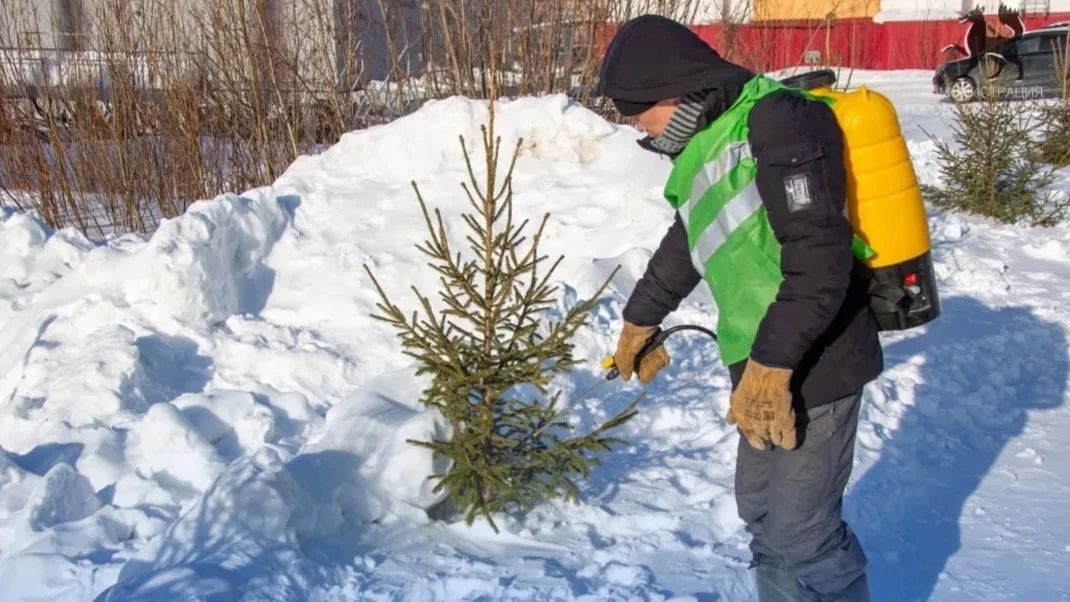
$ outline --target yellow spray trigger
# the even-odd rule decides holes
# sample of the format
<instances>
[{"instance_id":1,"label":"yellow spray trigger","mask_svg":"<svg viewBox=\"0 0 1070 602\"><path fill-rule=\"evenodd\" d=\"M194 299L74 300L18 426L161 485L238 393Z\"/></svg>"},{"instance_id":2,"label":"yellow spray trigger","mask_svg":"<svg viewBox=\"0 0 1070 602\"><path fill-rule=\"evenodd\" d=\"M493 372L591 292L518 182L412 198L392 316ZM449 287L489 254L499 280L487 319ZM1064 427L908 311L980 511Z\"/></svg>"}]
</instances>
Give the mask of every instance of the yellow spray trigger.
<instances>
[{"instance_id":1,"label":"yellow spray trigger","mask_svg":"<svg viewBox=\"0 0 1070 602\"><path fill-rule=\"evenodd\" d=\"M608 356L602 360L602 367L605 369L609 369L615 366L615 358L612 356Z\"/></svg>"}]
</instances>

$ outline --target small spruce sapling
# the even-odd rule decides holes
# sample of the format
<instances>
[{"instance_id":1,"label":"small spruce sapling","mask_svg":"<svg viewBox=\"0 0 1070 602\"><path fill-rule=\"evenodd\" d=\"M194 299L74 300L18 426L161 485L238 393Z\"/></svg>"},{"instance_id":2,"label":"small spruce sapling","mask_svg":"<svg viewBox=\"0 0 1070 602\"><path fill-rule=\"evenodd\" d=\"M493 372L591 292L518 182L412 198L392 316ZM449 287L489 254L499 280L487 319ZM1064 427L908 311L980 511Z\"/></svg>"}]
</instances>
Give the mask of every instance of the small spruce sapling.
<instances>
[{"instance_id":1,"label":"small spruce sapling","mask_svg":"<svg viewBox=\"0 0 1070 602\"><path fill-rule=\"evenodd\" d=\"M1060 94L1054 102L1044 105L1041 109L1044 125L1043 136L1039 144L1039 154L1045 162L1060 168L1070 166L1070 80L1067 59L1070 54L1070 37L1062 48L1052 47L1055 60L1055 79L1060 85Z\"/></svg>"},{"instance_id":2,"label":"small spruce sapling","mask_svg":"<svg viewBox=\"0 0 1070 602\"><path fill-rule=\"evenodd\" d=\"M487 178L480 188L462 135L460 139L471 184L461 184L475 212L463 214L470 259L451 247L441 213L436 208L433 218L416 183L412 182L430 237L417 246L440 277L443 309L437 316L428 299L413 287L423 311L408 317L391 301L366 265L381 299L375 317L396 327L406 354L418 360L418 373L432 376L421 402L442 413L453 431L449 440L409 441L450 459L451 468L430 478L437 479L436 492L445 488L453 505L465 513L469 526L477 515L483 515L497 532L491 513L507 510L527 510L540 500L564 497L566 501L579 502L575 475L586 477L601 462L594 454L625 442L606 433L632 419L642 395L589 433L574 435L559 411L560 391L548 394L553 379L575 367L572 339L613 277L612 273L590 299L568 310L560 321L544 324L540 317L553 305L557 287L549 283L561 257L542 273L545 258L537 249L550 214L545 215L529 242L524 234L527 219L518 224L514 215L512 174L523 140L519 141L503 181L497 181L500 139L494 137L494 103L491 99L489 126L482 126ZM522 400L519 389L531 388L550 403Z\"/></svg>"},{"instance_id":3,"label":"small spruce sapling","mask_svg":"<svg viewBox=\"0 0 1070 602\"><path fill-rule=\"evenodd\" d=\"M1045 162L1039 151L1036 135L1041 126L1029 103L1007 102L987 83L980 104L955 102L955 121L950 125L952 141L927 133L935 145L943 187L923 185L923 191L935 205L948 209L986 216L1004 223L1024 222L1032 226L1049 226L1059 223L1064 217L1068 205L1049 188L1058 179L1055 170Z\"/></svg>"}]
</instances>

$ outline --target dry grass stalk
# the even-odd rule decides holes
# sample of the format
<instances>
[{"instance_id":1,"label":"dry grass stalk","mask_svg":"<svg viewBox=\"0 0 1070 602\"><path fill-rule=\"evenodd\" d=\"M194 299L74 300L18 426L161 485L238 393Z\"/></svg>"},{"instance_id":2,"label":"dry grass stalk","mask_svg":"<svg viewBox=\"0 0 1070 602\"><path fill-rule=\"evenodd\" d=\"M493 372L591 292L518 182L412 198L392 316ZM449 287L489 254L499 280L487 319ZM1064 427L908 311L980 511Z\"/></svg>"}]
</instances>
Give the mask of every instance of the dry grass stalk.
<instances>
[{"instance_id":1,"label":"dry grass stalk","mask_svg":"<svg viewBox=\"0 0 1070 602\"><path fill-rule=\"evenodd\" d=\"M486 99L494 90L505 96L566 93L611 118L616 116L606 105L594 106L591 91L612 24L652 11L687 22L728 17L731 24L742 20L748 0L726 4L721 15L707 15L698 0L225 0L83 0L74 34L63 38L73 50L59 49L40 36L26 35L51 19L35 0L9 0L0 5L0 79L7 94L0 101L0 201L36 211L53 227L74 226L91 235L153 231L160 219L180 215L192 201L269 184L299 155L318 151L347 132L411 112L427 99L456 95ZM753 68L761 68L762 53L737 45L733 25L725 32L726 54Z\"/></svg>"}]
</instances>

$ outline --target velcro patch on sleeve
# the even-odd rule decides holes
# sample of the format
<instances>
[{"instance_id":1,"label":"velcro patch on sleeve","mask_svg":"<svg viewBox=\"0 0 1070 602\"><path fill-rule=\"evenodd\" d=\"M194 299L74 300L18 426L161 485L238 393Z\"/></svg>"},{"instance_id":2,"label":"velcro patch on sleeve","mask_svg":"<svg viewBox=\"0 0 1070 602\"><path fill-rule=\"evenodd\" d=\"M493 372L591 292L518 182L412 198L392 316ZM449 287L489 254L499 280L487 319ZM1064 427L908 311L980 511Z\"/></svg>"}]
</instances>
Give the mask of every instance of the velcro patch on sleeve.
<instances>
[{"instance_id":1,"label":"velcro patch on sleeve","mask_svg":"<svg viewBox=\"0 0 1070 602\"><path fill-rule=\"evenodd\" d=\"M789 211L792 213L812 208L814 202L812 194L812 185L809 172L800 174L795 174L784 177L783 181Z\"/></svg>"}]
</instances>

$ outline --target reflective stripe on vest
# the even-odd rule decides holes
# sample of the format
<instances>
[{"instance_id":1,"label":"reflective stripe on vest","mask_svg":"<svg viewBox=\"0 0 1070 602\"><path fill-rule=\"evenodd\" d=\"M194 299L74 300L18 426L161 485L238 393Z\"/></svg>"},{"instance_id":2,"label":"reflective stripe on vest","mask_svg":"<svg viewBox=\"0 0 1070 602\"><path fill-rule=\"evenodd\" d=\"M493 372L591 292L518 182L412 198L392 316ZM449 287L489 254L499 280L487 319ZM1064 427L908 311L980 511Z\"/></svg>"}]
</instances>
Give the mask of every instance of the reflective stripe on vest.
<instances>
[{"instance_id":1,"label":"reflective stripe on vest","mask_svg":"<svg viewBox=\"0 0 1070 602\"><path fill-rule=\"evenodd\" d=\"M762 202L753 176L746 185L728 200L718 212L713 221L698 234L691 252L691 260L699 274L706 275L706 265L715 252L724 245L732 233L762 206ZM691 214L702 202L707 192L745 159L752 158L750 147L747 142L732 142L714 159L704 164L699 170L692 181L690 198L677 209L686 228L690 231L694 225L690 222Z\"/></svg>"}]
</instances>

